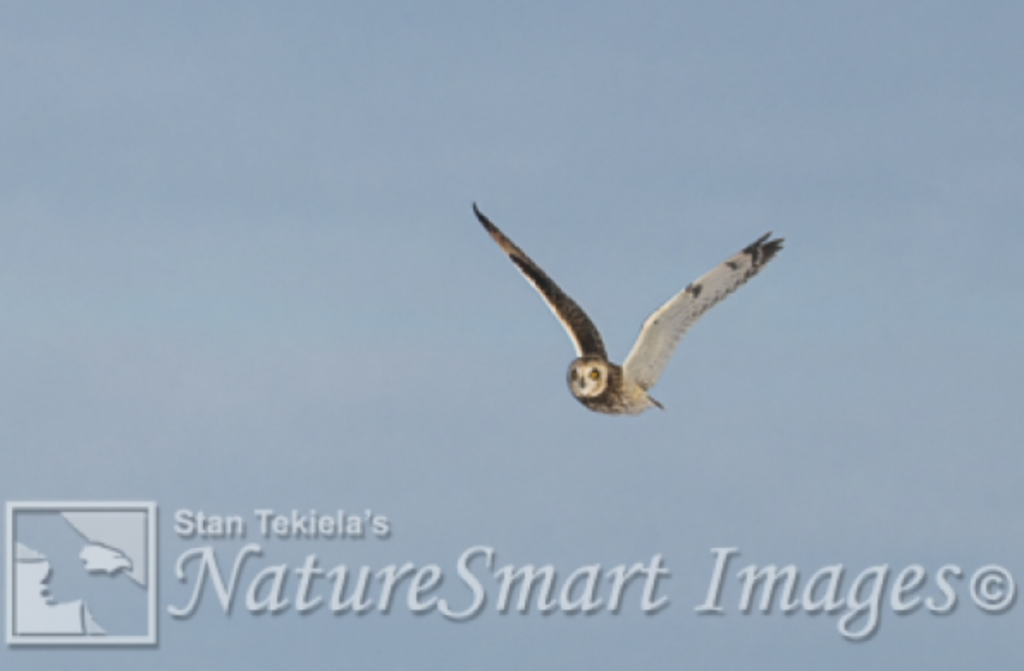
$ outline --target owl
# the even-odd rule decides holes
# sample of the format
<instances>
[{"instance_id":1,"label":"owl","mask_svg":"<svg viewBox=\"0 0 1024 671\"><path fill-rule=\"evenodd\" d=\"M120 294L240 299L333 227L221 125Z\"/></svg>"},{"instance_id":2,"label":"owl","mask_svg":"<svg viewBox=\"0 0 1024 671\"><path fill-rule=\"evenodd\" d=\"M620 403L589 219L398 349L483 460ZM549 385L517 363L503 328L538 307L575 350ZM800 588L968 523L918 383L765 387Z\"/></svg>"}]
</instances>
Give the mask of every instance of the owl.
<instances>
[{"instance_id":1,"label":"owl","mask_svg":"<svg viewBox=\"0 0 1024 671\"><path fill-rule=\"evenodd\" d=\"M621 366L609 361L600 333L585 312L552 279L485 216L473 203L473 210L480 223L523 275L540 294L567 332L575 347L577 358L569 365L566 381L573 396L588 409L601 413L637 415L652 407L665 408L647 393L657 382L684 334L704 313L760 271L782 248L782 238L771 239L768 233L687 286L646 319L629 354Z\"/></svg>"}]
</instances>

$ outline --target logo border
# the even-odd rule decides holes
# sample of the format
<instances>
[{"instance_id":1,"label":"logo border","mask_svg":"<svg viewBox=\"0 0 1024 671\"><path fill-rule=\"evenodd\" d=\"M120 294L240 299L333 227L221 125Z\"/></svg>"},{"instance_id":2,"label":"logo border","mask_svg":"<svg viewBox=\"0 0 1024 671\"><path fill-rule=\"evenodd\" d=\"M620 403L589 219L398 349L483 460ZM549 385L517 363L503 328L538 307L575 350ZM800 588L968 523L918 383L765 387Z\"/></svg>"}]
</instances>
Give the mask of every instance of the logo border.
<instances>
[{"instance_id":1,"label":"logo border","mask_svg":"<svg viewBox=\"0 0 1024 671\"><path fill-rule=\"evenodd\" d=\"M157 566L158 508L156 502L124 501L113 502L105 501L86 502L82 501L7 501L6 506L6 592L7 596L6 613L6 641L8 646L141 646L157 646L158 575ZM148 592L148 620L147 633L143 635L92 636L84 635L27 635L14 633L14 604L15 600L14 581L15 548L14 519L16 512L66 511L73 510L116 511L126 510L143 511L148 514L147 543L147 568L151 583Z\"/></svg>"}]
</instances>

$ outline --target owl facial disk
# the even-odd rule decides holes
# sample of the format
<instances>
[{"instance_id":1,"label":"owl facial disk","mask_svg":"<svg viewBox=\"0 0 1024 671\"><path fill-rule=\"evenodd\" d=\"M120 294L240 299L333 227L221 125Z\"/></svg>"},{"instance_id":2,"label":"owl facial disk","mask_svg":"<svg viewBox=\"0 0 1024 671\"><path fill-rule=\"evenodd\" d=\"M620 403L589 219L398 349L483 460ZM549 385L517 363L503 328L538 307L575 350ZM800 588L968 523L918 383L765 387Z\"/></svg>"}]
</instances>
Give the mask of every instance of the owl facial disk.
<instances>
[{"instance_id":1,"label":"owl facial disk","mask_svg":"<svg viewBox=\"0 0 1024 671\"><path fill-rule=\"evenodd\" d=\"M597 396L604 392L607 385L607 370L604 362L596 359L578 359L569 366L568 383L571 391L575 396L587 398Z\"/></svg>"}]
</instances>

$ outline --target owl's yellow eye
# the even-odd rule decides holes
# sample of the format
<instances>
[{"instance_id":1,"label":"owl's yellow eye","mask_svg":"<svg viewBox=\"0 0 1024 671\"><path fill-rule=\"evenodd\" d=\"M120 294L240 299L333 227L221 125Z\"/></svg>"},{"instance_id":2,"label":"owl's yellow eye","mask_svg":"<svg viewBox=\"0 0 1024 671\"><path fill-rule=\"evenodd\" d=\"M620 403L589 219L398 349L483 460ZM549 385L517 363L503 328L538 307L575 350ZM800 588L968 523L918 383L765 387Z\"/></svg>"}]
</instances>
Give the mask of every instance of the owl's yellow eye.
<instances>
[{"instance_id":1,"label":"owl's yellow eye","mask_svg":"<svg viewBox=\"0 0 1024 671\"><path fill-rule=\"evenodd\" d=\"M598 380L600 376L599 371L596 369L592 369L589 375L592 380Z\"/></svg>"}]
</instances>

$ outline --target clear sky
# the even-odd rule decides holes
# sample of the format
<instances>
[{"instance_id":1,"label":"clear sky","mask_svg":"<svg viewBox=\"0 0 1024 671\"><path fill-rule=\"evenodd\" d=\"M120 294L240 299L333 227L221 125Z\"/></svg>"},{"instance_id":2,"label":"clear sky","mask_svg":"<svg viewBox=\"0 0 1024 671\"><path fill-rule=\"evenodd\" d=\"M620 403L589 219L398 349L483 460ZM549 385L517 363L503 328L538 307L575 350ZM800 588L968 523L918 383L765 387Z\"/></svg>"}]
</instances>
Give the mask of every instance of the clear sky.
<instances>
[{"instance_id":1,"label":"clear sky","mask_svg":"<svg viewBox=\"0 0 1024 671\"><path fill-rule=\"evenodd\" d=\"M1022 454L1024 234L1024 6L1014 2L709 2L415 3L0 2L0 499L157 502L160 508L160 647L156 650L0 650L3 669L336 668L383 669L751 668L782 669L1020 667L1021 605L999 615L982 612L968 595L971 574L986 564L1001 564L1024 581ZM659 587L669 606L644 616L636 583L618 614L496 613L493 585L479 617L460 623L405 608L405 582L390 613L252 615L241 597L228 618L209 585L193 618L172 619L195 585L177 581L174 564L185 551L210 545L226 572L246 541L264 550L242 573L243 590L266 565L286 564L293 600L297 568L314 552L322 567L438 563L446 577L436 594L464 607L471 595L456 573L458 555L478 544L495 548L494 567L553 564L562 580L580 566L646 563L659 553L671 574ZM628 419L590 414L570 396L563 378L574 351L556 320L473 219L474 201L578 301L602 330L612 360L622 362L645 316L689 282L767 231L786 238L785 249L763 273L705 316L685 340L653 393L667 408ZM740 571L748 565L797 566L802 586L822 567L843 564L842 595L865 568L889 565L879 627L869 640L851 643L836 630L841 614L739 612ZM263 540L254 510L374 511L391 522L387 540ZM936 574L947 563L962 567L954 612L894 614L888 597L901 569L919 564L928 576L916 595L943 600ZM245 540L181 539L173 527L179 509L246 518ZM739 548L728 567L720 615L698 615L714 569L713 548Z\"/></svg>"}]
</instances>

